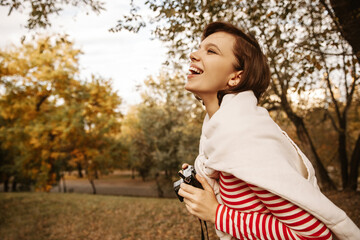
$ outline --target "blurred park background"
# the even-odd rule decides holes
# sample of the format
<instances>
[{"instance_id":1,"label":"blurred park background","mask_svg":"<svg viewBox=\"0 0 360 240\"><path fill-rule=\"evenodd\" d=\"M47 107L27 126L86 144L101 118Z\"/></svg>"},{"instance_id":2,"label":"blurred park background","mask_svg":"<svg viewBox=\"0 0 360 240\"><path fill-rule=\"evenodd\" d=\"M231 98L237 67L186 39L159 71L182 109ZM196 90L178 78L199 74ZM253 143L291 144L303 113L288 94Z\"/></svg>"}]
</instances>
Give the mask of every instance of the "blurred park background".
<instances>
[{"instance_id":1,"label":"blurred park background","mask_svg":"<svg viewBox=\"0 0 360 240\"><path fill-rule=\"evenodd\" d=\"M319 183L325 194L348 213L359 227L360 221L359 165L360 159L360 65L360 2L355 0L284 0L257 0L251 1L201 0L150 0L144 1L122 0L111 26L103 26L103 31L113 36L125 33L129 36L143 36L154 51L133 56L134 51L142 46L141 42L124 55L115 56L111 62L120 65L123 72L108 77L105 63L102 75L98 68L93 75L89 64L85 70L81 64L88 53L77 45L71 34L52 27L54 16L68 15L67 9L82 13L94 22L112 8L114 1L78 0L1 0L0 5L2 25L16 13L25 19L22 25L26 32L12 44L2 45L0 51L0 239L198 239L200 234L197 220L189 215L175 197L171 183L177 179L177 172L184 162L192 163L197 155L204 108L184 87L189 64L189 55L200 43L201 31L207 23L218 20L228 21L242 27L256 36L268 58L272 76L271 86L259 104L267 108L273 118L303 150L314 165ZM86 38L99 40L98 35L90 35ZM148 66L152 71L141 71Z\"/></svg>"}]
</instances>

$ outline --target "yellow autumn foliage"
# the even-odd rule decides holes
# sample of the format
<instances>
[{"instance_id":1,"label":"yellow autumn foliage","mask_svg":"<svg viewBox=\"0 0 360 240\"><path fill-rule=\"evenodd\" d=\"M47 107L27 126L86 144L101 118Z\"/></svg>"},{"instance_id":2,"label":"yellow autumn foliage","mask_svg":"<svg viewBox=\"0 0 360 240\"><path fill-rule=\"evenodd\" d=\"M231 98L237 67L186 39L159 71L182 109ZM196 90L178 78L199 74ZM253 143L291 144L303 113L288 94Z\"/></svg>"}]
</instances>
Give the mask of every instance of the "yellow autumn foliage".
<instances>
[{"instance_id":1,"label":"yellow autumn foliage","mask_svg":"<svg viewBox=\"0 0 360 240\"><path fill-rule=\"evenodd\" d=\"M95 172L107 171L111 166L106 162L114 162L118 157L108 152L118 143L116 137L120 132L120 125L121 115L118 110L121 103L120 97L112 90L111 81L96 77L89 79L79 79L79 56L82 52L74 47L72 42L68 41L65 36L54 35L52 36L36 36L33 41L24 43L20 46L13 46L5 50L0 50L0 88L4 90L0 92L0 147L2 151L7 153L4 161L0 163L0 167L6 165L9 171L5 173L23 180L24 185L31 183L39 191L48 191L51 187L61 176L61 172L81 164L93 178Z\"/></svg>"}]
</instances>

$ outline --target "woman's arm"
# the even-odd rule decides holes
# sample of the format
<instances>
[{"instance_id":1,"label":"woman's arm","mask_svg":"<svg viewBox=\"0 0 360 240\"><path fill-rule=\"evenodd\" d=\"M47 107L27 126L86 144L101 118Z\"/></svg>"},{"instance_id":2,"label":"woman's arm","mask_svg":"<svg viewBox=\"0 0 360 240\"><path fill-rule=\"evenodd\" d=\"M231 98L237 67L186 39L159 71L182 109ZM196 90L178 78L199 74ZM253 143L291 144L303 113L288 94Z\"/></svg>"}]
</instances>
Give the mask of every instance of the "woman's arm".
<instances>
[{"instance_id":1,"label":"woman's arm","mask_svg":"<svg viewBox=\"0 0 360 240\"><path fill-rule=\"evenodd\" d=\"M281 221L271 214L251 212L252 213L246 213L235 210L223 205L219 205L217 211L215 225L216 229L227 233L238 239L284 239L288 240L297 239L332 239L331 232L324 226L314 227L318 230L310 234L311 230L301 232L301 234ZM303 226L309 227L309 225L305 224Z\"/></svg>"},{"instance_id":2,"label":"woman's arm","mask_svg":"<svg viewBox=\"0 0 360 240\"><path fill-rule=\"evenodd\" d=\"M302 239L295 234L286 226L278 220L271 214L257 213L252 212L248 213L241 212L230 208L224 205L219 205L216 216L215 227L219 230L227 233L239 239L286 239L290 240L295 239Z\"/></svg>"},{"instance_id":3,"label":"woman's arm","mask_svg":"<svg viewBox=\"0 0 360 240\"><path fill-rule=\"evenodd\" d=\"M270 212L273 216L290 229L302 236L306 239L310 238L323 239L332 239L332 235L329 229L319 220L306 211L294 204L268 191L254 185L248 184L248 185L253 191Z\"/></svg>"},{"instance_id":4,"label":"woman's arm","mask_svg":"<svg viewBox=\"0 0 360 240\"><path fill-rule=\"evenodd\" d=\"M184 201L189 212L194 215L206 221L213 222L218 230L225 232L239 239L332 239L331 233L325 225L305 211L287 201L285 205L281 204L284 200L277 196L255 186L250 185L253 190L259 198L269 209L271 213L260 213L252 212L248 213L239 211L218 203L212 190L204 178L197 176L204 188L204 190L196 188L186 184L182 185L179 194L184 197Z\"/></svg>"},{"instance_id":5,"label":"woman's arm","mask_svg":"<svg viewBox=\"0 0 360 240\"><path fill-rule=\"evenodd\" d=\"M219 206L217 210L216 225L217 229L228 233L240 239L249 237L264 239L331 239L331 233L324 224L302 209L288 201L259 187L249 184L227 173L220 173L220 187L222 199L227 206L223 205ZM249 209L247 205L255 206L259 205L257 208Z\"/></svg>"}]
</instances>

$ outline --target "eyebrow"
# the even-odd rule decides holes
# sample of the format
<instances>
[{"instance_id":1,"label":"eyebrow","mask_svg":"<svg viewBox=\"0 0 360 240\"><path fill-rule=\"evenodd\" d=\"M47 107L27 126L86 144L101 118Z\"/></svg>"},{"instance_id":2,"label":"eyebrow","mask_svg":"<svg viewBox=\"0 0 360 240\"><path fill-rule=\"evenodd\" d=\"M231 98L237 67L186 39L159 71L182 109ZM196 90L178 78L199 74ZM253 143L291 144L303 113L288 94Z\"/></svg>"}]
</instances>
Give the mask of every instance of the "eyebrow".
<instances>
[{"instance_id":1,"label":"eyebrow","mask_svg":"<svg viewBox=\"0 0 360 240\"><path fill-rule=\"evenodd\" d=\"M204 45L208 47L210 46L214 46L213 47L217 48L218 51L222 54L221 50L219 48L216 44L212 43L208 43ZM200 47L201 50L201 43L199 47Z\"/></svg>"}]
</instances>

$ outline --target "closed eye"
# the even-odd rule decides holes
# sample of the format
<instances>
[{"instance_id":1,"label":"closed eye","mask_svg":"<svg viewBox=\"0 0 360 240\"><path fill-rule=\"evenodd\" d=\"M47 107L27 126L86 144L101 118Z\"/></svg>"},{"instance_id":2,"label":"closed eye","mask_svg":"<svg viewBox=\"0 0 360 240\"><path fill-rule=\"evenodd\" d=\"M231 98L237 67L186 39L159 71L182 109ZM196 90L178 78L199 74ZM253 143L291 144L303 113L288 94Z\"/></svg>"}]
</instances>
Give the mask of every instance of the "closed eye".
<instances>
[{"instance_id":1,"label":"closed eye","mask_svg":"<svg viewBox=\"0 0 360 240\"><path fill-rule=\"evenodd\" d=\"M211 49L208 49L207 53L208 52L209 53L216 54L218 53Z\"/></svg>"}]
</instances>

